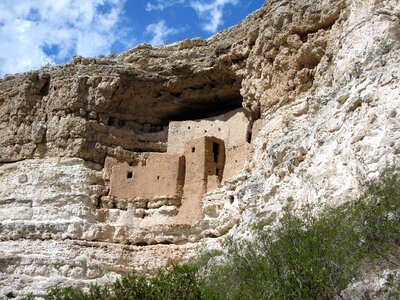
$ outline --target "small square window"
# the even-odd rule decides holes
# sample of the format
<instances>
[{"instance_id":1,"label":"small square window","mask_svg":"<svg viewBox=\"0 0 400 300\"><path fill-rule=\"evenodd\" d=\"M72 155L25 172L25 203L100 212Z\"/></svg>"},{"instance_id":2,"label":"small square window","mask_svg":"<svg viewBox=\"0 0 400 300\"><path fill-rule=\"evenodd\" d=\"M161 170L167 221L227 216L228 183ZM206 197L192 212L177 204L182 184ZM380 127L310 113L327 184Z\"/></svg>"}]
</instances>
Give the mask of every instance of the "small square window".
<instances>
[{"instance_id":1,"label":"small square window","mask_svg":"<svg viewBox=\"0 0 400 300\"><path fill-rule=\"evenodd\" d=\"M109 117L107 124L109 126L113 126L115 122L115 118L113 117Z\"/></svg>"},{"instance_id":2,"label":"small square window","mask_svg":"<svg viewBox=\"0 0 400 300\"><path fill-rule=\"evenodd\" d=\"M195 147L192 147L191 150L192 153L196 152L195 151Z\"/></svg>"},{"instance_id":3,"label":"small square window","mask_svg":"<svg viewBox=\"0 0 400 300\"><path fill-rule=\"evenodd\" d=\"M129 179L133 178L133 172L129 171L127 173L127 178Z\"/></svg>"},{"instance_id":4,"label":"small square window","mask_svg":"<svg viewBox=\"0 0 400 300\"><path fill-rule=\"evenodd\" d=\"M157 180L161 179L160 178L160 176L157 176Z\"/></svg>"}]
</instances>

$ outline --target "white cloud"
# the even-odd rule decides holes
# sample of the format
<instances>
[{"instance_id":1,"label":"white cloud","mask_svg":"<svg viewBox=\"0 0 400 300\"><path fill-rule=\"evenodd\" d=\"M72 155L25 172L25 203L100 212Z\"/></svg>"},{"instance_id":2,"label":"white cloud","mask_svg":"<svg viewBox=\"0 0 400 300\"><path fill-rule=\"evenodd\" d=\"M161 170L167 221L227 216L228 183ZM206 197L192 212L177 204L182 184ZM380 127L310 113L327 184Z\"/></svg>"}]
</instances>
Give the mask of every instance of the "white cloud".
<instances>
[{"instance_id":1,"label":"white cloud","mask_svg":"<svg viewBox=\"0 0 400 300\"><path fill-rule=\"evenodd\" d=\"M213 33L215 33L218 29L223 23L223 10L225 6L229 4L233 5L237 5L239 2L239 0L214 0L210 1L193 1L190 3L191 7L195 10L199 17L206 20L207 22L203 24L202 28L206 31Z\"/></svg>"},{"instance_id":2,"label":"white cloud","mask_svg":"<svg viewBox=\"0 0 400 300\"><path fill-rule=\"evenodd\" d=\"M27 0L1 0L0 5L0 76L9 73L20 72L41 67L43 64L65 61L75 54L86 56L93 56L110 53L112 45L118 41L121 36L118 30L119 19L123 11L124 0Z\"/></svg>"},{"instance_id":3,"label":"white cloud","mask_svg":"<svg viewBox=\"0 0 400 300\"><path fill-rule=\"evenodd\" d=\"M203 30L214 34L223 23L224 9L226 5L237 5L239 2L239 0L154 0L154 1L146 3L146 11L162 11L172 6L181 5L188 6L195 10L196 14L206 22L201 25Z\"/></svg>"},{"instance_id":4,"label":"white cloud","mask_svg":"<svg viewBox=\"0 0 400 300\"><path fill-rule=\"evenodd\" d=\"M147 2L146 6L146 10L149 11L157 10L162 11L166 8L176 5L183 4L185 4L185 0L156 0L155 3Z\"/></svg>"},{"instance_id":5,"label":"white cloud","mask_svg":"<svg viewBox=\"0 0 400 300\"><path fill-rule=\"evenodd\" d=\"M168 36L175 34L179 31L178 30L174 28L170 28L165 25L165 20L158 21L160 22L149 24L146 28L146 33L150 34L152 35L152 39L150 40L150 44L155 45L160 45L165 43Z\"/></svg>"}]
</instances>

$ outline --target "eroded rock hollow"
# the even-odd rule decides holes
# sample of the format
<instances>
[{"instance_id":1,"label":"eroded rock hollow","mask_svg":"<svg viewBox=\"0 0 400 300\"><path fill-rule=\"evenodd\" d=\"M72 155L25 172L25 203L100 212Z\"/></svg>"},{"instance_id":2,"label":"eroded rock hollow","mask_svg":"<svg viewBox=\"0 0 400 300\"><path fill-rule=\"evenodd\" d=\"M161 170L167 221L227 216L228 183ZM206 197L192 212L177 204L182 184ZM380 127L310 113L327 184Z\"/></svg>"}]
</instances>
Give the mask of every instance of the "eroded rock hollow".
<instances>
[{"instance_id":1,"label":"eroded rock hollow","mask_svg":"<svg viewBox=\"0 0 400 300\"><path fill-rule=\"evenodd\" d=\"M400 5L398 0L307 0L271 1L239 24L206 40L195 39L158 47L143 45L112 58L94 59L79 57L64 65L5 77L0 85L0 296L43 295L46 289L57 284L83 286L93 282L107 282L134 269L140 272L150 272L179 262L194 260L203 252L219 248L227 236L238 238L248 235L253 223L275 223L288 199L294 199L297 205L312 203L338 204L359 194L359 176L373 177L389 162L398 160L400 145L399 27Z\"/></svg>"}]
</instances>

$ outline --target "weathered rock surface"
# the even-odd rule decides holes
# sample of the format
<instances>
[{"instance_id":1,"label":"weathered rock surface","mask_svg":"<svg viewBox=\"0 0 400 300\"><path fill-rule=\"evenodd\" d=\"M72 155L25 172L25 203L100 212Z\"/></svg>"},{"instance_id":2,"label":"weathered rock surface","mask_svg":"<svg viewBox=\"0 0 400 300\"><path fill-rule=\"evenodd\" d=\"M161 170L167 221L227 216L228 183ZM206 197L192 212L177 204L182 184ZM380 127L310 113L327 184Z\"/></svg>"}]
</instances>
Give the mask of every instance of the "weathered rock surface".
<instances>
[{"instance_id":1,"label":"weathered rock surface","mask_svg":"<svg viewBox=\"0 0 400 300\"><path fill-rule=\"evenodd\" d=\"M40 296L47 287L58 283L80 285L95 281L106 281L133 269L150 271L195 258L204 250L218 248L226 236L242 237L249 234L250 225L258 222L273 223L287 201L292 198L296 203L338 204L359 194L358 181L363 177L374 177L387 163L399 160L400 138L400 42L400 2L396 0L318 0L271 0L241 23L206 40L188 40L162 47L140 46L113 59L89 59L78 57L66 65L8 77L0 81L0 296L21 296L31 291ZM142 157L132 152L166 152L168 121L199 119L237 108L243 105L255 119L261 118L261 129L256 139L253 156L244 169L220 188L206 194L203 200L204 219L193 226L167 224L152 226L129 209L98 209L98 198L107 195L103 167L105 156L140 161ZM350 287L345 297L358 299Z\"/></svg>"}]
</instances>

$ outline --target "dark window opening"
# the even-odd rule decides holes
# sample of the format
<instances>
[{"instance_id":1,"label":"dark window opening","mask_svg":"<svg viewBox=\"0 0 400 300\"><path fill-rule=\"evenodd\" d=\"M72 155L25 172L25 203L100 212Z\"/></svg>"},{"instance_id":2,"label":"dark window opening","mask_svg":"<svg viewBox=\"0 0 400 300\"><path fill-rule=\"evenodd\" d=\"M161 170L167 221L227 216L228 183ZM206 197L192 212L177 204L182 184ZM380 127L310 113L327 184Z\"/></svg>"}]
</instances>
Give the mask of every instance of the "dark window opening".
<instances>
[{"instance_id":1,"label":"dark window opening","mask_svg":"<svg viewBox=\"0 0 400 300\"><path fill-rule=\"evenodd\" d=\"M215 174L217 176L221 175L220 174L220 169L217 168Z\"/></svg>"},{"instance_id":2,"label":"dark window opening","mask_svg":"<svg viewBox=\"0 0 400 300\"><path fill-rule=\"evenodd\" d=\"M219 144L214 142L213 145L213 146L214 162L216 163L218 162L219 154Z\"/></svg>"},{"instance_id":3,"label":"dark window opening","mask_svg":"<svg viewBox=\"0 0 400 300\"><path fill-rule=\"evenodd\" d=\"M250 143L251 143L252 139L252 132L248 132L247 135L247 142Z\"/></svg>"},{"instance_id":4,"label":"dark window opening","mask_svg":"<svg viewBox=\"0 0 400 300\"><path fill-rule=\"evenodd\" d=\"M192 147L191 150L192 153L196 152L195 151L195 147Z\"/></svg>"},{"instance_id":5,"label":"dark window opening","mask_svg":"<svg viewBox=\"0 0 400 300\"><path fill-rule=\"evenodd\" d=\"M133 178L133 172L129 171L127 173L127 177L128 179Z\"/></svg>"},{"instance_id":6,"label":"dark window opening","mask_svg":"<svg viewBox=\"0 0 400 300\"><path fill-rule=\"evenodd\" d=\"M160 178L160 176L157 176L157 180L161 179Z\"/></svg>"},{"instance_id":7,"label":"dark window opening","mask_svg":"<svg viewBox=\"0 0 400 300\"><path fill-rule=\"evenodd\" d=\"M115 121L115 118L111 117L108 119L108 121L107 125L109 126L113 126Z\"/></svg>"},{"instance_id":8,"label":"dark window opening","mask_svg":"<svg viewBox=\"0 0 400 300\"><path fill-rule=\"evenodd\" d=\"M192 127L188 126L188 130L189 129Z\"/></svg>"}]
</instances>

